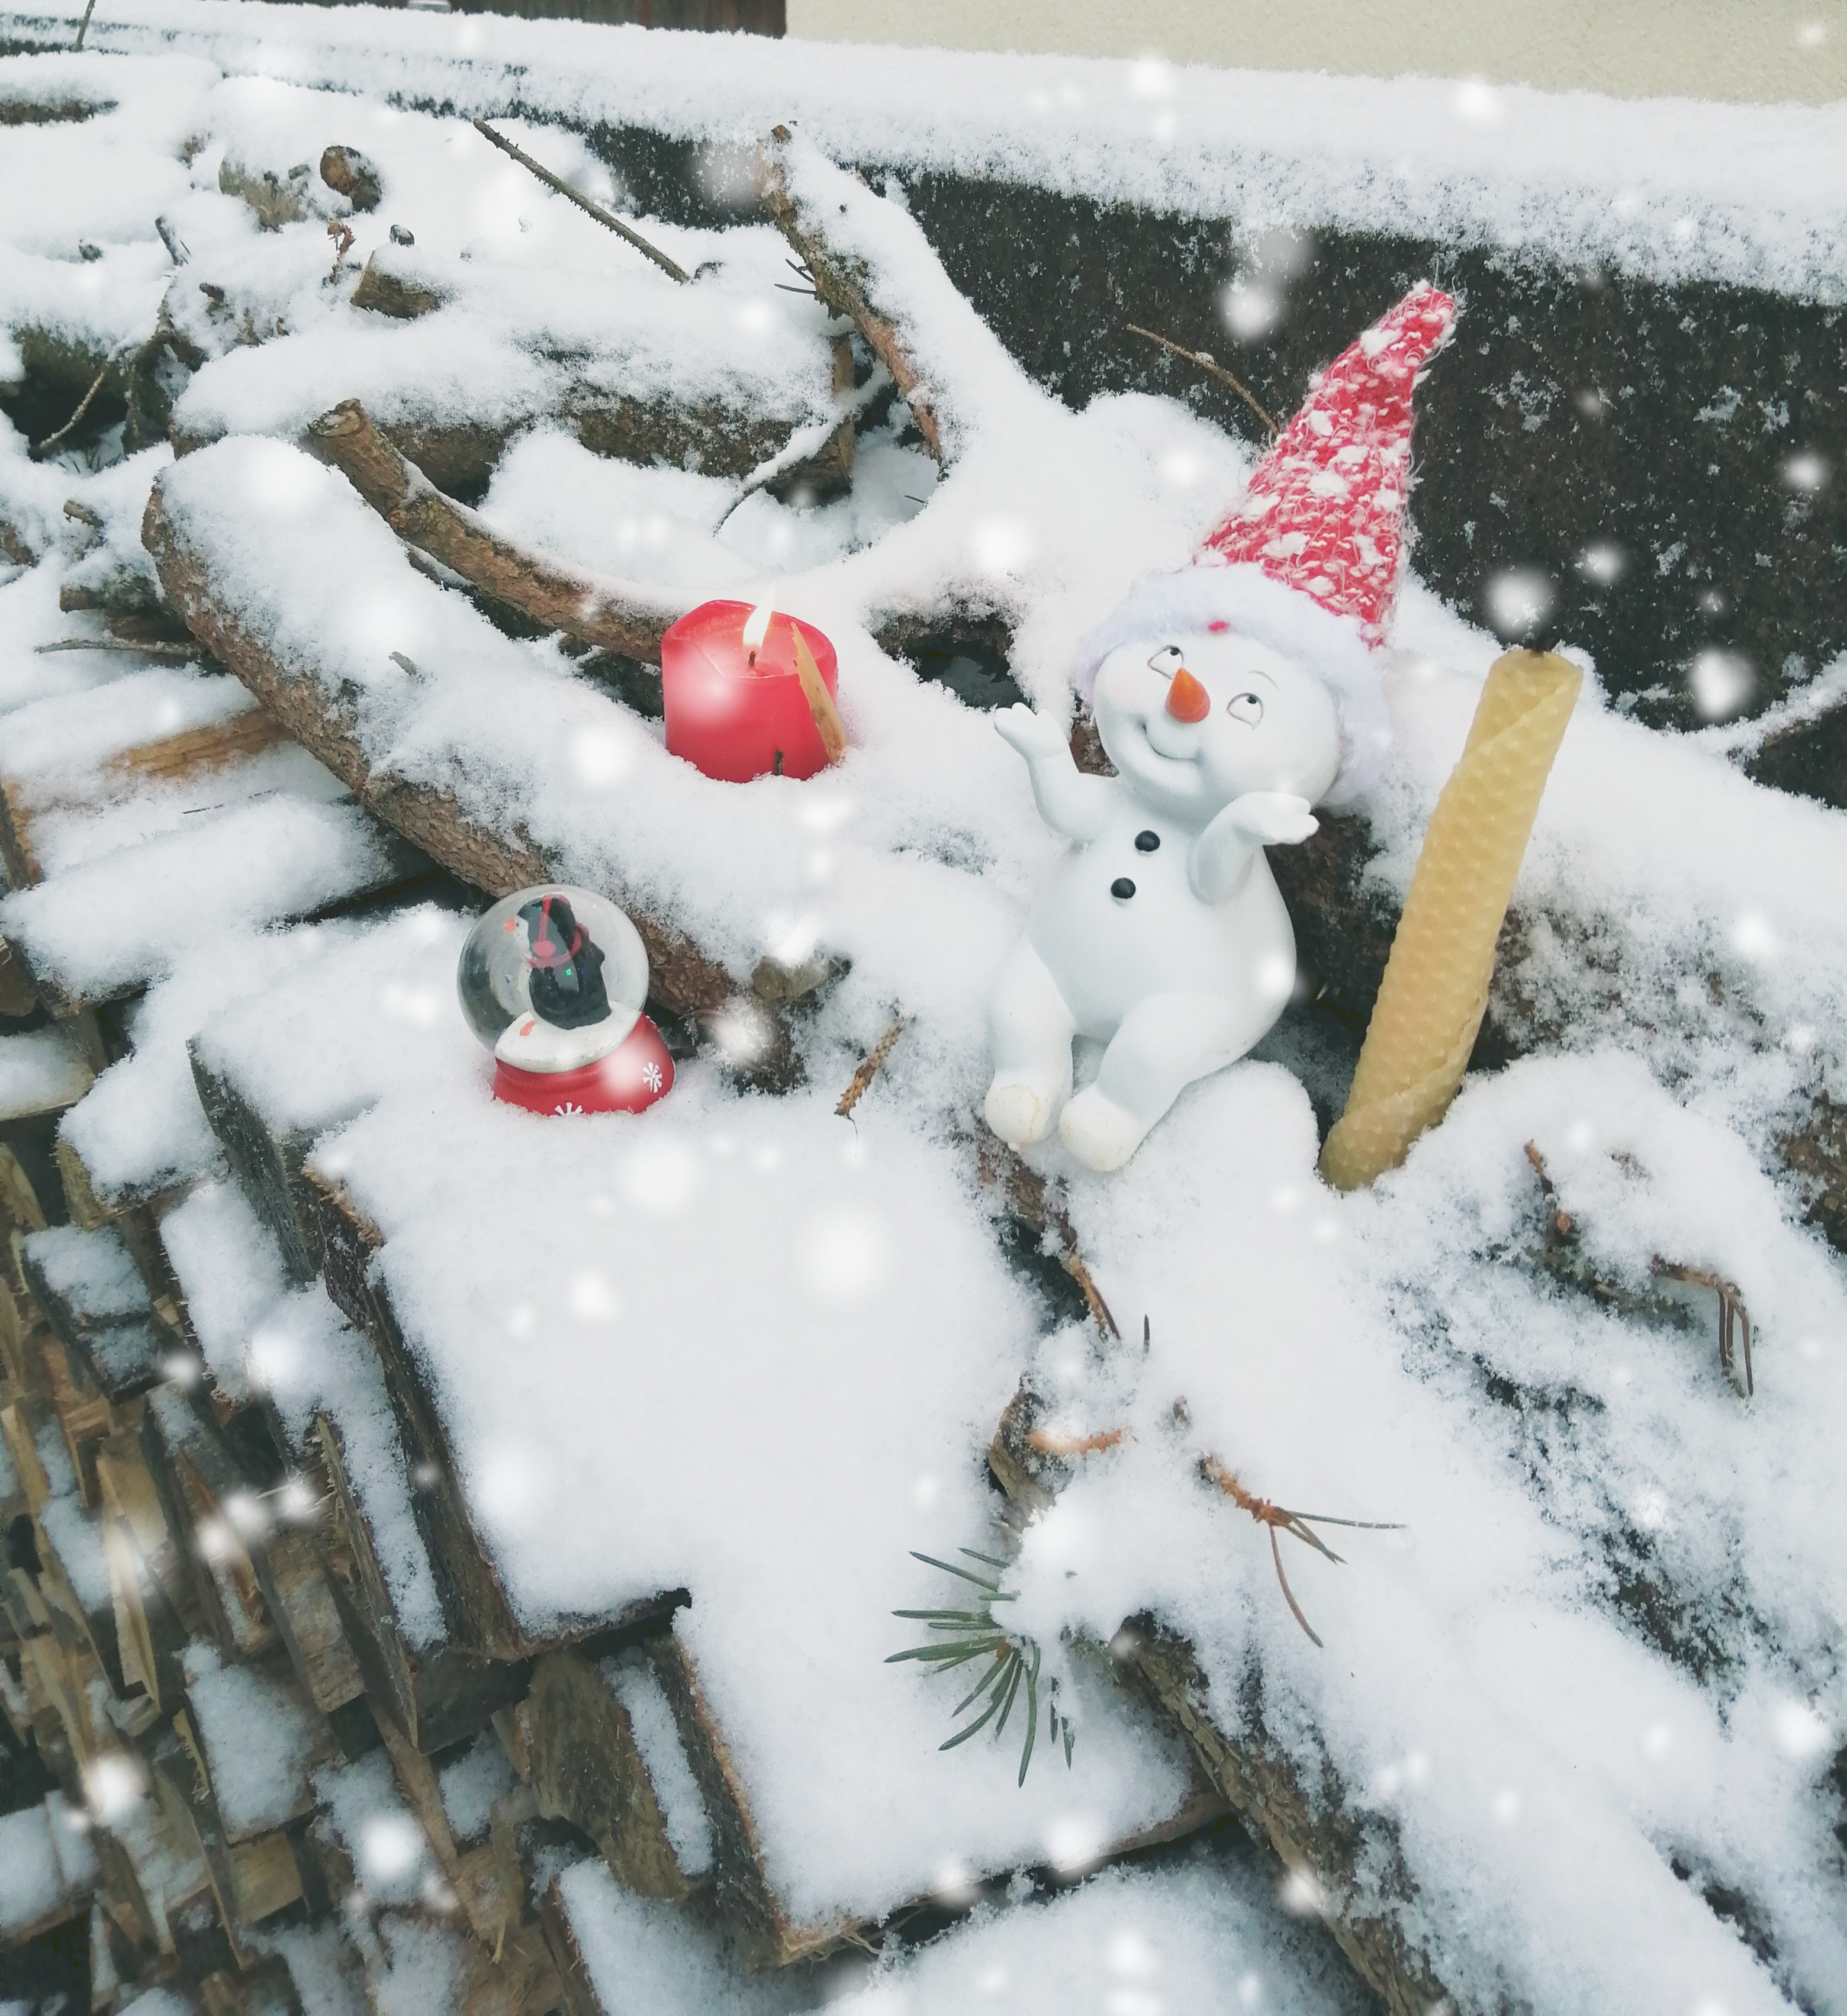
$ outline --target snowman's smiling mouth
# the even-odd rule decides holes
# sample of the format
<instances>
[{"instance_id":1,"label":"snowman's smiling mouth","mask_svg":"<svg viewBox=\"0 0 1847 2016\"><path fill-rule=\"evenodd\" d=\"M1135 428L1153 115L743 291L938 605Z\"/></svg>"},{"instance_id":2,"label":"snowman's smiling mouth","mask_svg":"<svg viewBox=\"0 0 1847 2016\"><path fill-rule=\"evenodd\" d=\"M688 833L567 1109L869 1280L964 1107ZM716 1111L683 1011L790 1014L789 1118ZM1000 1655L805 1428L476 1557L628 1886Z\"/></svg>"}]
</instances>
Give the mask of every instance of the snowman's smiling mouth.
<instances>
[{"instance_id":1,"label":"snowman's smiling mouth","mask_svg":"<svg viewBox=\"0 0 1847 2016\"><path fill-rule=\"evenodd\" d=\"M1203 787L1199 761L1204 748L1197 736L1186 736L1192 746L1170 754L1154 741L1157 716L1138 715L1130 718L1133 733L1125 740L1128 746L1122 750L1121 765L1139 779L1162 791L1189 797L1197 796Z\"/></svg>"}]
</instances>

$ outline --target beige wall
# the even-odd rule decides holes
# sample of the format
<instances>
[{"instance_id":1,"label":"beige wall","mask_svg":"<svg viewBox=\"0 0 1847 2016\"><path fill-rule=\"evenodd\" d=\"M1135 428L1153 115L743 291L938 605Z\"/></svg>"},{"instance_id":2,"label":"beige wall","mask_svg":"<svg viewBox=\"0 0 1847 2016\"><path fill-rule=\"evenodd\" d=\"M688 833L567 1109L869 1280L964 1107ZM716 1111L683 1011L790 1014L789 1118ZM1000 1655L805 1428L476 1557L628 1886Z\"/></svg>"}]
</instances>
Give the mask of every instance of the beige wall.
<instances>
[{"instance_id":1,"label":"beige wall","mask_svg":"<svg viewBox=\"0 0 1847 2016\"><path fill-rule=\"evenodd\" d=\"M1827 102L1847 97L1847 0L1169 0L1164 5L1111 4L1111 0L787 0L789 35L815 39L1132 57L1157 54L1176 63L1382 76L1413 73L1634 96L1665 95L1745 100Z\"/></svg>"}]
</instances>

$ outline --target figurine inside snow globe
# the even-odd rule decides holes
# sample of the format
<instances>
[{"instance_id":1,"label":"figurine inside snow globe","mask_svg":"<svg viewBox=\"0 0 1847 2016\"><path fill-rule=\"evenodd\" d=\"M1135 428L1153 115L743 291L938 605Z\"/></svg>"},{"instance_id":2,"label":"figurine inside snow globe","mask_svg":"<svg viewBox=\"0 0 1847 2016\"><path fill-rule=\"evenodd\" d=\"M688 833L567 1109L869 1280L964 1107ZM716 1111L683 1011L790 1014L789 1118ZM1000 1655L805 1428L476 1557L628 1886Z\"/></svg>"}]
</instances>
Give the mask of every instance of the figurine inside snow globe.
<instances>
[{"instance_id":1,"label":"figurine inside snow globe","mask_svg":"<svg viewBox=\"0 0 1847 2016\"><path fill-rule=\"evenodd\" d=\"M641 938L628 916L608 900L581 887L551 884L520 890L499 902L478 920L465 943L457 973L462 1009L472 1029L496 1058L493 1095L500 1100L547 1115L645 1109L671 1089L674 1065L656 1025L642 1012L649 982L649 963Z\"/></svg>"}]
</instances>

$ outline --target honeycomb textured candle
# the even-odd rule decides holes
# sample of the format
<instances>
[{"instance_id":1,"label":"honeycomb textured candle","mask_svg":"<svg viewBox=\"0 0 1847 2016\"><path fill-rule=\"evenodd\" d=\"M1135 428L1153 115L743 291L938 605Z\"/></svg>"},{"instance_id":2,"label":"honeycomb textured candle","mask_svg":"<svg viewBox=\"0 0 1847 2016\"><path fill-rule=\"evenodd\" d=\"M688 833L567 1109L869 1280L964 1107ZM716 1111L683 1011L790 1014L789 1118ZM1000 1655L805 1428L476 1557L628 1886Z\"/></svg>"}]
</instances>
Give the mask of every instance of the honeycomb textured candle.
<instances>
[{"instance_id":1,"label":"honeycomb textured candle","mask_svg":"<svg viewBox=\"0 0 1847 2016\"><path fill-rule=\"evenodd\" d=\"M1485 1010L1497 939L1548 774L1582 684L1580 671L1555 653L1508 652L1491 668L1462 756L1440 795L1425 836L1344 1113L1327 1139L1321 1172L1338 1189L1358 1188L1401 1162L1417 1136L1441 1118L1456 1093Z\"/></svg>"}]
</instances>

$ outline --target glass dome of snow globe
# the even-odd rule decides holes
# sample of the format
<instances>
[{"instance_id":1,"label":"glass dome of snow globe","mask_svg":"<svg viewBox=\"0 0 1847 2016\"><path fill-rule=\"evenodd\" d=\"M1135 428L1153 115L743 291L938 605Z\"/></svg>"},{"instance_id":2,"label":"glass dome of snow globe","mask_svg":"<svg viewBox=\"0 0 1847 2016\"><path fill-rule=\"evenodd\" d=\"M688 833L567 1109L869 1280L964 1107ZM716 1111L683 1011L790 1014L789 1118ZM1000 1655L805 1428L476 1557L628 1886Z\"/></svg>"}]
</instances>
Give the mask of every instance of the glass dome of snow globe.
<instances>
[{"instance_id":1,"label":"glass dome of snow globe","mask_svg":"<svg viewBox=\"0 0 1847 2016\"><path fill-rule=\"evenodd\" d=\"M542 884L519 891L497 902L477 920L463 946L456 976L460 1005L470 1028L495 1059L495 1097L549 1115L644 1109L671 1087L675 1068L658 1030L643 1010L649 982L649 962L639 933L620 908L591 890L563 884Z\"/></svg>"}]
</instances>

